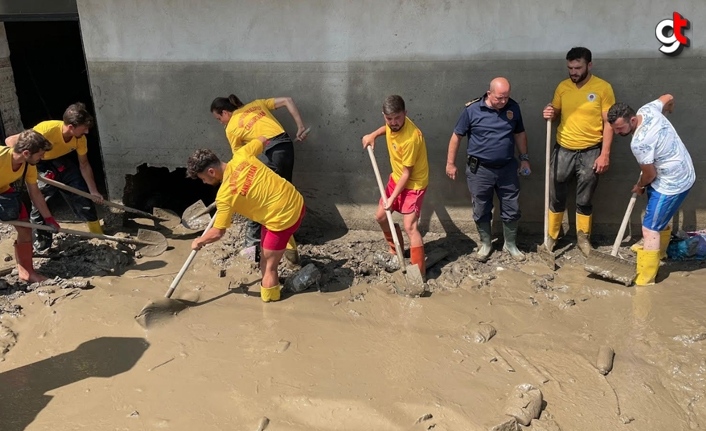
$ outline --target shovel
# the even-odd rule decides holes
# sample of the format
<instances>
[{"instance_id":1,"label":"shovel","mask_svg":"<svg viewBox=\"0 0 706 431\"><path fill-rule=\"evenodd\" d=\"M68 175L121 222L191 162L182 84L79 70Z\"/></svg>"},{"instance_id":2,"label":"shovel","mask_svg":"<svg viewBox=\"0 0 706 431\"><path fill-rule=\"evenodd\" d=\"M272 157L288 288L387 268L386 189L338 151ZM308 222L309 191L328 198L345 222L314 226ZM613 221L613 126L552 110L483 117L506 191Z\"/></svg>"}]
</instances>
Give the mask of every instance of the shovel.
<instances>
[{"instance_id":1,"label":"shovel","mask_svg":"<svg viewBox=\"0 0 706 431\"><path fill-rule=\"evenodd\" d=\"M215 201L210 205L207 208L201 199L187 208L183 213L181 219L181 224L188 229L196 231L204 228L209 223L210 219L208 213L216 207Z\"/></svg>"},{"instance_id":2,"label":"shovel","mask_svg":"<svg viewBox=\"0 0 706 431\"><path fill-rule=\"evenodd\" d=\"M127 212L135 213L144 217L152 219L162 224L171 230L179 224L179 219L177 215L171 211L158 208L154 208L154 215L137 209L128 207L108 200L103 200L103 204L107 206L117 208ZM94 196L81 190L75 188L45 177L40 175L38 176L38 180L52 186L87 198L93 200Z\"/></svg>"},{"instance_id":3,"label":"shovel","mask_svg":"<svg viewBox=\"0 0 706 431\"><path fill-rule=\"evenodd\" d=\"M547 247L549 234L548 233L549 223L548 219L549 203L550 171L551 139L551 121L550 119L546 121L546 142L545 165L545 189L544 218L544 240L543 244L537 247L537 251L540 258L552 271L556 270L555 253Z\"/></svg>"},{"instance_id":4,"label":"shovel","mask_svg":"<svg viewBox=\"0 0 706 431\"><path fill-rule=\"evenodd\" d=\"M398 293L407 296L418 296L424 293L424 281L418 266L414 265L407 266L403 254L393 221L391 211L385 210L392 234L399 263L401 269L392 273L393 281L393 285ZM372 164L383 201L387 198L373 150L371 146L367 147Z\"/></svg>"},{"instance_id":5,"label":"shovel","mask_svg":"<svg viewBox=\"0 0 706 431\"><path fill-rule=\"evenodd\" d=\"M89 238L93 238L137 245L142 246L139 251L143 256L152 257L159 256L166 250L168 246L166 238L160 233L155 231L140 229L138 231L137 239L133 238L126 238L73 230L69 229L61 228L57 231L67 234ZM35 224L27 222L13 220L11 221L2 221L2 223L6 223L14 226L55 232L54 228L44 225Z\"/></svg>"},{"instance_id":6,"label":"shovel","mask_svg":"<svg viewBox=\"0 0 706 431\"><path fill-rule=\"evenodd\" d=\"M147 305L145 305L135 318L140 325L147 330L154 323L162 320L179 312L188 306L187 302L170 298L190 265L197 254L197 250L192 250L179 272L173 280L163 298L154 301L150 301ZM211 218L202 235L203 237L211 228L215 220L215 216Z\"/></svg>"},{"instance_id":7,"label":"shovel","mask_svg":"<svg viewBox=\"0 0 706 431\"><path fill-rule=\"evenodd\" d=\"M633 192L610 254L603 253L596 250L591 250L585 266L586 271L604 278L616 281L622 283L626 286L631 286L637 276L635 263L618 258L617 254L632 212L638 196Z\"/></svg>"}]
</instances>

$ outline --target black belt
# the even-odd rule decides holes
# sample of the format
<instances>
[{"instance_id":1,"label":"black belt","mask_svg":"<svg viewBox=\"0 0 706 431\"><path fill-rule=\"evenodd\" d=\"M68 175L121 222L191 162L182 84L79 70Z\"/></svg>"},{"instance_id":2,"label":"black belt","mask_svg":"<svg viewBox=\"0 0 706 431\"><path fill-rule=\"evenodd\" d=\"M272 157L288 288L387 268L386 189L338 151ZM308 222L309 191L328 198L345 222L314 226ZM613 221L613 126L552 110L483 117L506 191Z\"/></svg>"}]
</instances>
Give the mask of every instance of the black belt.
<instances>
[{"instance_id":1,"label":"black belt","mask_svg":"<svg viewBox=\"0 0 706 431\"><path fill-rule=\"evenodd\" d=\"M480 166L482 166L486 168L495 169L499 169L503 168L509 164L511 160L509 160L502 163L493 163L479 161Z\"/></svg>"}]
</instances>

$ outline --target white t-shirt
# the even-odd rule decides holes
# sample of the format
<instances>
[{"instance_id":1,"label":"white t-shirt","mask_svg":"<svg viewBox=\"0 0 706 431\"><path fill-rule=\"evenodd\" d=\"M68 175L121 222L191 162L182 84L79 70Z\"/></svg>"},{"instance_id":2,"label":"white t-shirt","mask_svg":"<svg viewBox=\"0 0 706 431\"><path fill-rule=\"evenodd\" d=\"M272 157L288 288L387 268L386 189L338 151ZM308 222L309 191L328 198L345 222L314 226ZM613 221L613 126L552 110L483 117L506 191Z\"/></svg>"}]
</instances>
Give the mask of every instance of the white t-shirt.
<instances>
[{"instance_id":1,"label":"white t-shirt","mask_svg":"<svg viewBox=\"0 0 706 431\"><path fill-rule=\"evenodd\" d=\"M654 164L657 174L651 185L657 192L667 195L675 195L689 190L695 182L696 177L694 167L689 153L670 122L662 113L663 103L658 99L643 106L637 111L637 115L642 115L642 123L635 131L630 145L632 152L639 164Z\"/></svg>"}]
</instances>

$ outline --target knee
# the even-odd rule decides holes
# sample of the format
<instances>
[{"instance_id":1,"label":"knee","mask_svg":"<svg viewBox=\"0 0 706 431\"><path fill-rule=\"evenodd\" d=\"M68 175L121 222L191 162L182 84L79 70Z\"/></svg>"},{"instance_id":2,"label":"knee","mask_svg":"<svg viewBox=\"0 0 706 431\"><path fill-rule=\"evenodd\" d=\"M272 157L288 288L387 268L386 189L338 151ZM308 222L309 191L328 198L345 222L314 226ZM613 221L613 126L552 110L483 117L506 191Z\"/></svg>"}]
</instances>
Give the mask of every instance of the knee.
<instances>
[{"instance_id":1,"label":"knee","mask_svg":"<svg viewBox=\"0 0 706 431\"><path fill-rule=\"evenodd\" d=\"M405 231L409 236L418 232L418 220L419 219L415 218L412 220L405 220L404 223L404 227Z\"/></svg>"},{"instance_id":2,"label":"knee","mask_svg":"<svg viewBox=\"0 0 706 431\"><path fill-rule=\"evenodd\" d=\"M383 211L378 211L375 217L377 222L382 225L386 223L387 223L387 217L385 212Z\"/></svg>"}]
</instances>

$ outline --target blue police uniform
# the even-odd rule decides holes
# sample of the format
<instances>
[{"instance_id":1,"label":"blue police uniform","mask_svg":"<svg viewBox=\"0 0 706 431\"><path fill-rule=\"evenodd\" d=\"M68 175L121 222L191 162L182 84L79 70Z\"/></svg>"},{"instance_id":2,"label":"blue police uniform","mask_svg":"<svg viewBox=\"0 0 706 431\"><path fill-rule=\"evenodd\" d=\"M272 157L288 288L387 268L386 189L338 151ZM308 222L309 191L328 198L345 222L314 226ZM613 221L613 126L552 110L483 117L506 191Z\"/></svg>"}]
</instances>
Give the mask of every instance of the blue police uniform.
<instances>
[{"instance_id":1,"label":"blue police uniform","mask_svg":"<svg viewBox=\"0 0 706 431\"><path fill-rule=\"evenodd\" d=\"M515 134L525 132L519 104L511 98L503 108L498 110L487 105L484 96L467 103L454 129L455 134L468 137L466 174L468 187L472 197L475 223L490 222L492 217L494 191L497 193L501 207L501 218L505 223L518 221L521 215L519 205L519 191L518 162L515 156Z\"/></svg>"}]
</instances>

